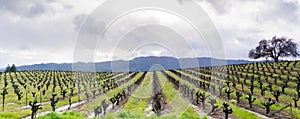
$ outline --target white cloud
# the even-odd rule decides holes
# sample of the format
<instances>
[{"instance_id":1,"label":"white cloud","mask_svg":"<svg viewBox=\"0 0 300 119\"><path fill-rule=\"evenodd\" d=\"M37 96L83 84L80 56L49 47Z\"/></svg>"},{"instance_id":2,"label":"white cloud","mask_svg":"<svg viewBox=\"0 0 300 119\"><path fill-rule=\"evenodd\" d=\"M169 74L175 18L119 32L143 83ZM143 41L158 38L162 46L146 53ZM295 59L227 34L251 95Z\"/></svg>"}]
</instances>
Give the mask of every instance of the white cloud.
<instances>
[{"instance_id":1,"label":"white cloud","mask_svg":"<svg viewBox=\"0 0 300 119\"><path fill-rule=\"evenodd\" d=\"M273 36L284 36L289 37L295 39L296 42L300 43L300 36L296 34L298 34L300 29L299 16L299 2L293 1L288 2L280 0L272 0L268 1L258 0L247 1L243 0L226 0L226 4L231 4L229 5L225 5L226 7L223 12L218 11L221 6L216 5L209 0L199 1L199 3L212 19L220 33L222 39L224 44L225 52L228 58L239 58L243 59L247 58L248 51L256 46L259 40L264 39L269 39Z\"/></svg>"},{"instance_id":2,"label":"white cloud","mask_svg":"<svg viewBox=\"0 0 300 119\"><path fill-rule=\"evenodd\" d=\"M0 61L0 67L4 67L8 64L14 63L18 65L48 62L72 62L76 35L80 28L81 24L89 14L99 6L104 1L92 0L81 1L77 0L20 0L5 0L0 3L0 49L0 55L2 58ZM198 0L199 5L205 10L215 24L223 41L225 51L227 58L231 58L247 59L247 55L249 50L257 45L258 41L265 38L268 39L275 35L278 36L285 36L295 39L300 45L300 1L298 0L215 0ZM137 23L144 21L160 24L166 24L166 28L159 27L155 28L147 27L139 28L124 36L120 43L114 51L108 46L96 49L95 56L95 61L102 61L114 59L130 59L137 56L158 55L173 55L169 50L160 46L146 46L138 50L134 51L134 49L144 43L151 42L158 42L169 45L169 47L179 57L207 56L208 52L204 41L197 37L189 27L183 22L168 15L143 12L144 13L128 17L114 26L111 30L112 34L105 37L104 44L114 44L114 40L109 40L120 37L118 33L123 33ZM96 41L88 41L99 36L98 30L107 24L101 23L101 16L97 16L100 18L90 19L87 31L84 36L87 40L79 43L84 46L81 50L82 60L90 60L83 58L91 55L88 52L95 52L95 44L90 44ZM173 31L177 28L180 34ZM184 5L184 0L178 1ZM112 11L107 11L108 14ZM188 41L184 40L192 39ZM191 52L193 48L194 52Z\"/></svg>"},{"instance_id":3,"label":"white cloud","mask_svg":"<svg viewBox=\"0 0 300 119\"><path fill-rule=\"evenodd\" d=\"M51 0L38 0L40 1L32 0L5 0L0 3L0 27L0 39L1 45L0 43L1 50L0 54L2 58L0 63L0 67L4 67L8 64L15 64L20 65L37 63L58 62L72 62L74 42L75 41L76 31L74 31L74 27L73 21L74 17L80 14L87 14L97 7L101 2L96 0L85 1L63 0L65 1Z\"/></svg>"}]
</instances>

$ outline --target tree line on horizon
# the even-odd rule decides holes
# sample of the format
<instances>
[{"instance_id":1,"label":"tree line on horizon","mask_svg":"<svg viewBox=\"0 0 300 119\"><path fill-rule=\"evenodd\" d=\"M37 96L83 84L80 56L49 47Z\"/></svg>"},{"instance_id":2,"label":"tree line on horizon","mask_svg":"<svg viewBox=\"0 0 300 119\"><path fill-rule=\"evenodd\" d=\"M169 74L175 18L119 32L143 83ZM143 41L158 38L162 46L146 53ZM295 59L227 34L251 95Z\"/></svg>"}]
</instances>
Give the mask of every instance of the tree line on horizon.
<instances>
[{"instance_id":1,"label":"tree line on horizon","mask_svg":"<svg viewBox=\"0 0 300 119\"><path fill-rule=\"evenodd\" d=\"M13 64L11 65L13 66L8 65L5 70L4 72L6 73L9 72L16 72L17 70L16 66Z\"/></svg>"}]
</instances>

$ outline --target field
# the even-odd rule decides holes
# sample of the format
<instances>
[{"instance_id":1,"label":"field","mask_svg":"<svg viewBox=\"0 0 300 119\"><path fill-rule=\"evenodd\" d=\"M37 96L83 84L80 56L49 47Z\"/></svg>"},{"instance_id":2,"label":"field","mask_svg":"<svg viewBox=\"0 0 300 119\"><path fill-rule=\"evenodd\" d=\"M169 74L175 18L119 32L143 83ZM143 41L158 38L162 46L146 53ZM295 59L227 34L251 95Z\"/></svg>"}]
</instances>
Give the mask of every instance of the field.
<instances>
[{"instance_id":1,"label":"field","mask_svg":"<svg viewBox=\"0 0 300 119\"><path fill-rule=\"evenodd\" d=\"M288 61L273 63L273 62L220 66L163 71L149 72L138 72L120 73L88 72L56 71L30 71L1 73L0 80L0 93L1 105L0 118L6 119L29 118L38 118L42 119L51 118L107 118L111 119L120 118L191 118L199 119L204 118L256 119L267 118L289 119L294 118L300 119L299 101L300 93L300 62L296 61Z\"/></svg>"}]
</instances>

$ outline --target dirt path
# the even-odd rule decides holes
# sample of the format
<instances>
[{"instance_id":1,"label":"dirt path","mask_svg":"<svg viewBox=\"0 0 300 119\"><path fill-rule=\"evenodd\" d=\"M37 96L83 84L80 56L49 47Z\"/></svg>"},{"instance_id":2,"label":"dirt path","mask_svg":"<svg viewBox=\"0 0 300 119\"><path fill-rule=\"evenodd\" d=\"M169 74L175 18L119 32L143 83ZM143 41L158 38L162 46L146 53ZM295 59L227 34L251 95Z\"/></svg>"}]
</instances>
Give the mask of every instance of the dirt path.
<instances>
[{"instance_id":1,"label":"dirt path","mask_svg":"<svg viewBox=\"0 0 300 119\"><path fill-rule=\"evenodd\" d=\"M67 105L57 108L55 112L59 113L63 113L61 112L68 110L69 106L70 105ZM84 104L88 101L85 100L80 102L74 103L72 103L71 108L73 108ZM46 115L47 114L53 112L51 111L47 111L45 112L41 112L36 115L37 117ZM28 117L24 117L23 119L29 119L32 117L30 116L26 116Z\"/></svg>"},{"instance_id":2,"label":"dirt path","mask_svg":"<svg viewBox=\"0 0 300 119\"><path fill-rule=\"evenodd\" d=\"M199 113L197 114L201 117L205 117L205 116L210 119L217 119L212 117L208 115L207 114L207 113L202 110L197 106L194 105L190 103L189 105L192 107L193 107L194 111L197 113Z\"/></svg>"},{"instance_id":3,"label":"dirt path","mask_svg":"<svg viewBox=\"0 0 300 119\"><path fill-rule=\"evenodd\" d=\"M133 92L135 92L140 85L142 81L143 82L144 81L146 74L145 72L142 76L133 83L128 86L128 87L132 86L132 90L131 91L127 93L127 97L126 95L125 98L120 101L119 105L116 105L116 103L113 107L113 104L109 104L109 105L106 110L107 110L106 113L115 113L119 112L120 109L123 109L124 106L127 102ZM87 116L87 118L95 118L95 114L94 112L90 112ZM98 117L102 117L104 114L104 112L102 112L102 113L98 115Z\"/></svg>"},{"instance_id":4,"label":"dirt path","mask_svg":"<svg viewBox=\"0 0 300 119\"><path fill-rule=\"evenodd\" d=\"M263 119L273 119L275 118L271 118L261 114L255 112L250 110L248 110L244 108L240 107L242 109L246 111L254 114L259 117Z\"/></svg>"},{"instance_id":5,"label":"dirt path","mask_svg":"<svg viewBox=\"0 0 300 119\"><path fill-rule=\"evenodd\" d=\"M17 108L10 110L8 110L9 112L14 111L21 110L30 109L30 105L27 105L19 108ZM51 103L49 102L43 102L41 103L36 103L42 105L40 106L45 105Z\"/></svg>"},{"instance_id":6,"label":"dirt path","mask_svg":"<svg viewBox=\"0 0 300 119\"><path fill-rule=\"evenodd\" d=\"M107 112L105 113L116 113L120 111L123 107L123 105L121 106L116 106L115 104L114 108L112 108L113 106L111 103L107 108ZM87 117L88 119L95 118L95 114L96 113L92 112L91 113L87 115ZM102 111L102 113L97 116L99 117L103 117L104 113Z\"/></svg>"}]
</instances>

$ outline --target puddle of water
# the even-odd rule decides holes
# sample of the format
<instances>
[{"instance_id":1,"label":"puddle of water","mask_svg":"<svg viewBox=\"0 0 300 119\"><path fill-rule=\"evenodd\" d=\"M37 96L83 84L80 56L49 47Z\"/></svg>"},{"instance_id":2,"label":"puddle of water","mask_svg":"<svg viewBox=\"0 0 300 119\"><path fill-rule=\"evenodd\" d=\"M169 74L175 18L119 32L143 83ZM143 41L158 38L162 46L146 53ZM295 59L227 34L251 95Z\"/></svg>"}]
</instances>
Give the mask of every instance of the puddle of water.
<instances>
[{"instance_id":1,"label":"puddle of water","mask_svg":"<svg viewBox=\"0 0 300 119\"><path fill-rule=\"evenodd\" d=\"M147 117L151 116L155 114L152 110L152 105L150 104L148 104L148 108L145 109L145 111L149 111L148 115L147 113L146 115Z\"/></svg>"},{"instance_id":2,"label":"puddle of water","mask_svg":"<svg viewBox=\"0 0 300 119\"><path fill-rule=\"evenodd\" d=\"M205 116L209 118L210 119L215 119L207 115L208 114L199 108L199 107L192 104L189 105L192 106L195 112L197 112L199 116L204 117Z\"/></svg>"}]
</instances>

